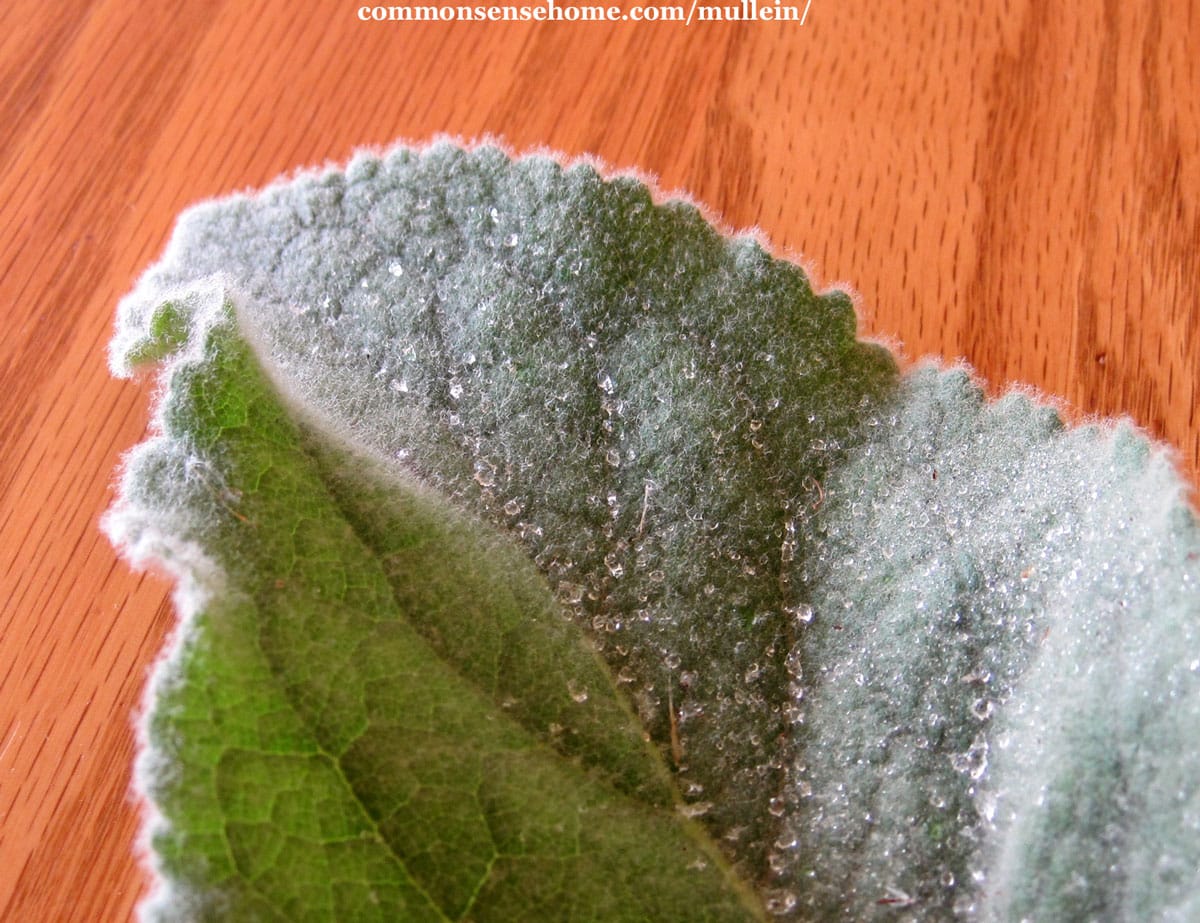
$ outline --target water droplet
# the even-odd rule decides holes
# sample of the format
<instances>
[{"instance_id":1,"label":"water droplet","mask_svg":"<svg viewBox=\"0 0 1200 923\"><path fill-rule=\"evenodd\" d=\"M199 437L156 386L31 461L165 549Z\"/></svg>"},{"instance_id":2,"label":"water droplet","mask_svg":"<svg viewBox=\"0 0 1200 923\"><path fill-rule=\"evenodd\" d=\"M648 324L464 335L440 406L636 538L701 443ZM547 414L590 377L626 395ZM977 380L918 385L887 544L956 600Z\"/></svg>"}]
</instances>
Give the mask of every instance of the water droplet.
<instances>
[{"instance_id":1,"label":"water droplet","mask_svg":"<svg viewBox=\"0 0 1200 923\"><path fill-rule=\"evenodd\" d=\"M391 263L388 268L390 274L395 277L401 277L404 272L403 265L397 261Z\"/></svg>"},{"instance_id":2,"label":"water droplet","mask_svg":"<svg viewBox=\"0 0 1200 923\"><path fill-rule=\"evenodd\" d=\"M493 207L490 210L489 215L492 222L494 223L498 222L500 218L500 214L497 208Z\"/></svg>"},{"instance_id":3,"label":"water droplet","mask_svg":"<svg viewBox=\"0 0 1200 923\"><path fill-rule=\"evenodd\" d=\"M394 379L390 381L389 386L392 391L398 393L408 393L409 387L408 383L406 379Z\"/></svg>"},{"instance_id":4,"label":"water droplet","mask_svg":"<svg viewBox=\"0 0 1200 923\"><path fill-rule=\"evenodd\" d=\"M479 459L475 461L474 470L474 480L482 487L492 487L495 483L495 470L494 466L484 459Z\"/></svg>"},{"instance_id":5,"label":"water droplet","mask_svg":"<svg viewBox=\"0 0 1200 923\"><path fill-rule=\"evenodd\" d=\"M986 791L980 794L977 800L976 807L977 813L986 820L990 826L994 823L996 813L998 805L998 798L994 792Z\"/></svg>"},{"instance_id":6,"label":"water droplet","mask_svg":"<svg viewBox=\"0 0 1200 923\"><path fill-rule=\"evenodd\" d=\"M986 740L981 737L976 737L972 744L966 752L951 756L951 763L955 771L966 774L973 780L978 780L985 774L988 764L988 752L989 746Z\"/></svg>"},{"instance_id":7,"label":"water droplet","mask_svg":"<svg viewBox=\"0 0 1200 923\"><path fill-rule=\"evenodd\" d=\"M558 593L563 602L571 605L578 604L582 600L585 589L583 586L566 581L561 581L558 586Z\"/></svg>"},{"instance_id":8,"label":"water droplet","mask_svg":"<svg viewBox=\"0 0 1200 923\"><path fill-rule=\"evenodd\" d=\"M705 801L678 805L676 809L679 814L688 818L694 818L704 816L712 807L712 803Z\"/></svg>"},{"instance_id":9,"label":"water droplet","mask_svg":"<svg viewBox=\"0 0 1200 923\"><path fill-rule=\"evenodd\" d=\"M610 553L603 558L605 565L610 574L615 578L620 578L624 573L624 567L616 553Z\"/></svg>"},{"instance_id":10,"label":"water droplet","mask_svg":"<svg viewBox=\"0 0 1200 923\"><path fill-rule=\"evenodd\" d=\"M510 248L514 248L518 243L519 237L516 233L512 233L507 237L505 241L505 245Z\"/></svg>"},{"instance_id":11,"label":"water droplet","mask_svg":"<svg viewBox=\"0 0 1200 923\"><path fill-rule=\"evenodd\" d=\"M765 905L768 912L775 916L781 916L789 913L796 907L797 899L794 893L787 890L778 889L766 892L766 900Z\"/></svg>"},{"instance_id":12,"label":"water droplet","mask_svg":"<svg viewBox=\"0 0 1200 923\"><path fill-rule=\"evenodd\" d=\"M577 684L574 680L570 680L567 684L568 692L571 699L577 704L581 704L587 701L588 697L588 692L586 688Z\"/></svg>"},{"instance_id":13,"label":"water droplet","mask_svg":"<svg viewBox=\"0 0 1200 923\"><path fill-rule=\"evenodd\" d=\"M615 383L611 376L605 370L600 370L597 374L597 386L606 394L612 394L615 390Z\"/></svg>"},{"instance_id":14,"label":"water droplet","mask_svg":"<svg viewBox=\"0 0 1200 923\"><path fill-rule=\"evenodd\" d=\"M689 701L679 706L678 711L679 720L681 724L685 723L704 714L704 707L701 703Z\"/></svg>"},{"instance_id":15,"label":"water droplet","mask_svg":"<svg viewBox=\"0 0 1200 923\"><path fill-rule=\"evenodd\" d=\"M503 509L506 515L510 516L514 516L520 513L522 509L522 507L519 501L515 499L511 499L505 503Z\"/></svg>"},{"instance_id":16,"label":"water droplet","mask_svg":"<svg viewBox=\"0 0 1200 923\"><path fill-rule=\"evenodd\" d=\"M449 389L450 397L455 400L460 399L463 393L463 388L460 382L456 380L451 382Z\"/></svg>"},{"instance_id":17,"label":"water droplet","mask_svg":"<svg viewBox=\"0 0 1200 923\"><path fill-rule=\"evenodd\" d=\"M621 463L621 459L619 451L615 449L610 449L606 451L605 459L608 465L615 468L619 467Z\"/></svg>"},{"instance_id":18,"label":"water droplet","mask_svg":"<svg viewBox=\"0 0 1200 923\"><path fill-rule=\"evenodd\" d=\"M678 669L681 663L681 659L678 654L673 653L669 653L664 656L664 663L667 668L673 670Z\"/></svg>"},{"instance_id":19,"label":"water droplet","mask_svg":"<svg viewBox=\"0 0 1200 923\"><path fill-rule=\"evenodd\" d=\"M806 603L802 603L792 606L784 607L784 612L790 616L798 623L805 625L812 622L814 615L814 610L812 606Z\"/></svg>"},{"instance_id":20,"label":"water droplet","mask_svg":"<svg viewBox=\"0 0 1200 923\"><path fill-rule=\"evenodd\" d=\"M994 703L986 698L982 697L977 699L972 703L971 710L972 714L977 720L984 721L988 720L992 715L994 711Z\"/></svg>"}]
</instances>

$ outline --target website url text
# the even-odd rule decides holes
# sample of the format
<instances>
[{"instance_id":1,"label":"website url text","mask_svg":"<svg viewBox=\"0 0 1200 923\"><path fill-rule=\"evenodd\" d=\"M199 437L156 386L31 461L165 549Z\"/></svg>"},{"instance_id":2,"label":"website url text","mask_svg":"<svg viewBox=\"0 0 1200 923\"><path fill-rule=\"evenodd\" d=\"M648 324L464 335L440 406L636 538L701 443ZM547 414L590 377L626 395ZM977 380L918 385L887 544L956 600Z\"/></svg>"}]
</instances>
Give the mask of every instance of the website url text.
<instances>
[{"instance_id":1,"label":"website url text","mask_svg":"<svg viewBox=\"0 0 1200 923\"><path fill-rule=\"evenodd\" d=\"M719 5L700 4L699 0L691 0L690 8L679 5L633 6L626 8L619 6L561 4L555 0L544 0L540 3L512 5L426 5L360 6L357 11L358 20L365 22L608 22L625 21L650 22L678 22L689 26L694 22L792 22L804 26L812 0L806 0L804 7L784 4L777 0L745 0Z\"/></svg>"}]
</instances>

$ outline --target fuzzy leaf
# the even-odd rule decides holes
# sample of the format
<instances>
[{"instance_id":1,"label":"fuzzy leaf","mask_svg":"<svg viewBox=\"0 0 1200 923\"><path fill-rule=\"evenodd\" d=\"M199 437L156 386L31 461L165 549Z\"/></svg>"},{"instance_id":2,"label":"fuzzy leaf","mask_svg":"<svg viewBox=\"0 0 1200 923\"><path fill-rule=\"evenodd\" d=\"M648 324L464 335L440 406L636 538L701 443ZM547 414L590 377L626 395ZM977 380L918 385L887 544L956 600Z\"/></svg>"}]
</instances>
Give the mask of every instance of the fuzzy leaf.
<instances>
[{"instance_id":1,"label":"fuzzy leaf","mask_svg":"<svg viewBox=\"0 0 1200 923\"><path fill-rule=\"evenodd\" d=\"M132 453L108 529L133 558L162 558L182 577L183 641L160 672L140 776L163 815L154 842L165 884L149 914L248 919L605 919L882 918L911 907L923 918L1185 919L1199 909L1200 788L1190 771L1200 739L1200 538L1170 463L1126 427L1065 430L1053 412L1019 395L988 405L965 372L924 368L901 378L885 350L855 341L853 310L843 294L815 295L798 267L768 257L754 241L721 237L687 204L655 204L642 184L551 161L443 146L404 150L189 211L164 257L121 305L114 368L165 358L161 435Z\"/></svg>"},{"instance_id":2,"label":"fuzzy leaf","mask_svg":"<svg viewBox=\"0 0 1200 923\"><path fill-rule=\"evenodd\" d=\"M173 539L205 547L223 579L197 617L157 703L150 733L171 766L153 790L170 826L155 840L168 874L178 875L191 913L204 919L511 919L542 910L595 919L644 919L696 901L708 920L754 919L755 907L700 829L674 812L671 780L597 657L511 543L472 523L426 491L395 476L382 497L378 463L314 441L285 413L224 306L207 306L197 357L174 365L164 410L165 432L130 463L142 518L180 517Z\"/></svg>"}]
</instances>

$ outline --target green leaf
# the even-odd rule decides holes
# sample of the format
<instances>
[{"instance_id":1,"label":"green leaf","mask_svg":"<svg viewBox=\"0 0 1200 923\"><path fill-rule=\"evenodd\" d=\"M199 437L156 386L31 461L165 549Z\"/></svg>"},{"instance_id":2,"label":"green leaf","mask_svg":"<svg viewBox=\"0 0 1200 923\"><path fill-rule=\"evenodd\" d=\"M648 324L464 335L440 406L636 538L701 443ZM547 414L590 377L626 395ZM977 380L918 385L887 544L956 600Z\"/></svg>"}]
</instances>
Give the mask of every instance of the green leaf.
<instances>
[{"instance_id":1,"label":"green leaf","mask_svg":"<svg viewBox=\"0 0 1200 923\"><path fill-rule=\"evenodd\" d=\"M263 919L508 919L536 912L605 919L660 918L695 901L703 919L754 919L757 905L698 826L676 814L671 780L595 653L562 617L544 584L514 547L415 485L393 477L384 496L378 463L314 441L285 413L227 312L206 320L200 357L174 366L164 410L165 432L131 463L146 518L185 514L191 525L174 536L208 549L224 580L200 612L157 703L150 734L173 765L153 794L171 825L155 839L167 875L179 876L199 917Z\"/></svg>"},{"instance_id":2,"label":"green leaf","mask_svg":"<svg viewBox=\"0 0 1200 923\"><path fill-rule=\"evenodd\" d=\"M113 367L164 359L160 435L131 453L108 530L134 560L157 558L181 576L182 641L158 673L140 777L162 815L153 843L165 885L148 912L165 919L557 919L892 918L898 909L936 918L1185 919L1200 908L1200 786L1190 772L1200 735L1200 538L1171 463L1126 427L1065 430L1053 412L1020 395L988 405L965 372L922 368L901 377L884 349L855 341L851 302L838 292L815 296L802 272L745 238L724 239L681 202L656 203L636 180L604 180L590 167L443 145L404 150L189 211L164 257L121 305Z\"/></svg>"}]
</instances>

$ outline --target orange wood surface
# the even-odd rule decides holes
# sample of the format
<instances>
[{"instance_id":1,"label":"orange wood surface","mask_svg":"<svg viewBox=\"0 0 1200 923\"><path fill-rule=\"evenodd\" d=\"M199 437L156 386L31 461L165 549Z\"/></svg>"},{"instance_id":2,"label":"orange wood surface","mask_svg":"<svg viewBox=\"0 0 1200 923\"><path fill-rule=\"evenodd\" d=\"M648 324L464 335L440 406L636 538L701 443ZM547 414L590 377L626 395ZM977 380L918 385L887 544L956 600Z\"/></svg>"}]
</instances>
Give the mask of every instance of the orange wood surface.
<instances>
[{"instance_id":1,"label":"orange wood surface","mask_svg":"<svg viewBox=\"0 0 1200 923\"><path fill-rule=\"evenodd\" d=\"M847 281L861 294L861 331L901 343L907 356L966 357L997 389L1023 381L1067 399L1072 416L1124 413L1176 447L1193 484L1200 469L1200 307L1200 4L1193 2L902 2L813 0L806 24L362 24L356 2L6 0L0 7L0 679L0 921L127 920L146 883L132 853L138 814L127 793L134 746L131 724L148 669L174 623L164 580L131 574L97 531L119 455L144 435L150 387L110 381L103 356L116 301L163 247L178 210L198 199L260 184L295 166L345 159L356 147L436 134L498 135L519 150L542 145L656 173L664 187L687 190L734 226L760 226L780 252L804 257L822 282Z\"/></svg>"}]
</instances>

